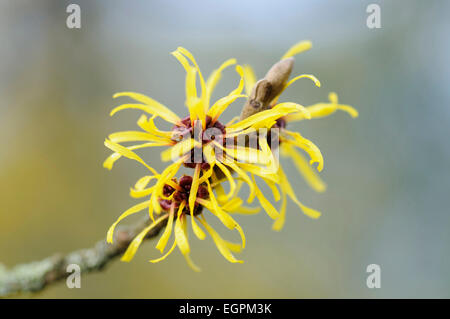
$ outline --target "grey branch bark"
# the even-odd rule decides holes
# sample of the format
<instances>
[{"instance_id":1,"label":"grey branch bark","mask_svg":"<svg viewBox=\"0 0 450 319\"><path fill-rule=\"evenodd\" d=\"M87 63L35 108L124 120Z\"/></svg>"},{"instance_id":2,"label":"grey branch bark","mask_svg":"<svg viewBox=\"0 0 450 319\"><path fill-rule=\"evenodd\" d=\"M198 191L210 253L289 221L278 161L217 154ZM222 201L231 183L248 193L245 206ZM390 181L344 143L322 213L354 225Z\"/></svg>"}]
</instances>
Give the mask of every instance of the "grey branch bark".
<instances>
[{"instance_id":1,"label":"grey branch bark","mask_svg":"<svg viewBox=\"0 0 450 319\"><path fill-rule=\"evenodd\" d=\"M75 264L79 266L82 273L86 273L103 270L105 266L117 257L124 253L132 239L148 225L150 220L146 219L134 225L126 227L119 227L116 232L113 244L109 244L104 240L99 241L91 248L74 251L66 255L57 254L39 261L18 265L9 270L0 263L0 297L5 297L15 295L21 293L31 293L40 291L49 285L66 279L71 273L67 271L68 265ZM147 234L146 239L156 237L165 225L165 222L161 222Z\"/></svg>"},{"instance_id":2,"label":"grey branch bark","mask_svg":"<svg viewBox=\"0 0 450 319\"><path fill-rule=\"evenodd\" d=\"M72 273L67 271L67 265L76 264L80 267L81 273L101 271L112 261L125 252L132 239L148 225L151 220L147 218L137 224L126 227L119 227L116 231L113 244L108 244L105 239L98 242L91 248L74 251L65 255L61 254L56 254L40 261L36 261L25 264L21 264L9 269L0 263L0 298L19 294L34 293L40 291L50 285L66 279ZM257 82L241 113L241 120L268 108L272 99L281 92L291 72L293 65L293 59L289 58L276 63L268 72L265 77ZM167 222L162 222L147 234L146 239L155 238L165 226Z\"/></svg>"}]
</instances>

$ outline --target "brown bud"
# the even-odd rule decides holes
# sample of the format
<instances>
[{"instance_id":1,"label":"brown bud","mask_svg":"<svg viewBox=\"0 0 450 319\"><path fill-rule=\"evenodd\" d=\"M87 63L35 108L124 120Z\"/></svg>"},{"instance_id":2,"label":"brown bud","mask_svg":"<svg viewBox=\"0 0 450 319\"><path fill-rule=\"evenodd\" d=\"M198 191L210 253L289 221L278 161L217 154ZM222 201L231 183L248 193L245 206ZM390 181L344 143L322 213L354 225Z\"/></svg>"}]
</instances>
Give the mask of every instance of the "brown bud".
<instances>
[{"instance_id":1,"label":"brown bud","mask_svg":"<svg viewBox=\"0 0 450 319\"><path fill-rule=\"evenodd\" d=\"M253 88L251 93L242 111L240 119L242 120L252 115L269 108L272 100L281 93L292 71L294 63L294 59L292 57L282 60L273 65L264 78L258 81Z\"/></svg>"},{"instance_id":2,"label":"brown bud","mask_svg":"<svg viewBox=\"0 0 450 319\"><path fill-rule=\"evenodd\" d=\"M280 94L288 80L290 76L294 63L294 58L290 57L291 58L284 59L273 65L271 69L267 73L264 79L265 79L271 84L272 88L269 97L269 102L273 100L276 96Z\"/></svg>"}]
</instances>

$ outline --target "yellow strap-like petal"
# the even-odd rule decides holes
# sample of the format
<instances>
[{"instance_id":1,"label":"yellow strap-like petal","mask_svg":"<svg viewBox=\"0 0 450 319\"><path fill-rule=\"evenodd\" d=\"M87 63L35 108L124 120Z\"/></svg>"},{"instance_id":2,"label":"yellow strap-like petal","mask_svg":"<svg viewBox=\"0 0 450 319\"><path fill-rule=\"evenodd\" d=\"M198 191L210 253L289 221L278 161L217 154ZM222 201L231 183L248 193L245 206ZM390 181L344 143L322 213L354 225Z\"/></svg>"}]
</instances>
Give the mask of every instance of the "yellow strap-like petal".
<instances>
[{"instance_id":1,"label":"yellow strap-like petal","mask_svg":"<svg viewBox=\"0 0 450 319\"><path fill-rule=\"evenodd\" d=\"M270 202L271 201L267 200L260 190L256 184L256 182L253 175L252 174L252 179L255 185L255 188L256 196L258 199L261 205L270 217L275 220L279 217L279 213L277 211Z\"/></svg>"},{"instance_id":2,"label":"yellow strap-like petal","mask_svg":"<svg viewBox=\"0 0 450 319\"><path fill-rule=\"evenodd\" d=\"M131 261L135 254L136 254L137 250L145 237L148 233L153 228L164 220L168 218L168 214L167 214L163 216L162 216L150 225L148 226L137 235L130 244L121 259L123 261L127 262Z\"/></svg>"},{"instance_id":3,"label":"yellow strap-like petal","mask_svg":"<svg viewBox=\"0 0 450 319\"><path fill-rule=\"evenodd\" d=\"M153 211L159 213L161 212L161 208L158 201L159 197L162 195L162 191L164 186L177 172L184 160L182 157L181 159L174 163L170 165L162 172L158 181L155 185L155 188L150 199L151 203L149 207L149 215L152 220L154 220Z\"/></svg>"},{"instance_id":4,"label":"yellow strap-like petal","mask_svg":"<svg viewBox=\"0 0 450 319\"><path fill-rule=\"evenodd\" d=\"M276 185L273 181L263 178L263 179L266 183L271 189L275 201L279 201L280 199L280 193L277 186Z\"/></svg>"},{"instance_id":5,"label":"yellow strap-like petal","mask_svg":"<svg viewBox=\"0 0 450 319\"><path fill-rule=\"evenodd\" d=\"M212 208L214 208L210 211L217 216L221 221L224 225L230 229L235 229L239 232L241 239L242 243L242 247L245 248L246 242L245 234L244 233L241 227L229 214L224 211L223 210L218 203L214 195L213 191L209 182L209 180L205 180L208 187L209 194L210 200L212 204Z\"/></svg>"},{"instance_id":6,"label":"yellow strap-like petal","mask_svg":"<svg viewBox=\"0 0 450 319\"><path fill-rule=\"evenodd\" d=\"M222 98L215 102L213 106L209 109L207 115L211 117L213 122L217 121L217 120L222 113L226 110L228 106L234 102L237 98L245 98L248 96L246 95L239 94L231 95L231 94Z\"/></svg>"},{"instance_id":7,"label":"yellow strap-like petal","mask_svg":"<svg viewBox=\"0 0 450 319\"><path fill-rule=\"evenodd\" d=\"M279 183L279 176L270 169L252 164L244 163L237 163L237 165L245 171L253 174L271 181L275 183Z\"/></svg>"},{"instance_id":8,"label":"yellow strap-like petal","mask_svg":"<svg viewBox=\"0 0 450 319\"><path fill-rule=\"evenodd\" d=\"M170 210L167 224L165 228L164 232L160 238L156 246L156 250L157 248L162 254L166 246L172 232L173 222L175 211L174 213L175 208L174 204L172 204Z\"/></svg>"},{"instance_id":9,"label":"yellow strap-like petal","mask_svg":"<svg viewBox=\"0 0 450 319\"><path fill-rule=\"evenodd\" d=\"M249 207L241 206L237 208L232 212L229 213L236 213L244 215L252 215L257 214L261 211L260 207Z\"/></svg>"},{"instance_id":10,"label":"yellow strap-like petal","mask_svg":"<svg viewBox=\"0 0 450 319\"><path fill-rule=\"evenodd\" d=\"M148 175L142 177L136 182L135 186L135 190L141 190L145 189L150 181L159 177L159 175Z\"/></svg>"},{"instance_id":11,"label":"yellow strap-like petal","mask_svg":"<svg viewBox=\"0 0 450 319\"><path fill-rule=\"evenodd\" d=\"M206 221L202 215L203 218L197 218L200 222L205 228L212 238L216 245L219 251L229 262L234 263L243 263L243 261L236 259L233 254L232 254L230 249L230 245L225 242L220 236Z\"/></svg>"},{"instance_id":12,"label":"yellow strap-like petal","mask_svg":"<svg viewBox=\"0 0 450 319\"><path fill-rule=\"evenodd\" d=\"M292 147L288 144L283 143L281 146L282 153L291 158L298 170L302 175L305 179L309 186L318 192L324 192L326 189L326 185L320 177L303 156L303 155L298 152Z\"/></svg>"},{"instance_id":13,"label":"yellow strap-like petal","mask_svg":"<svg viewBox=\"0 0 450 319\"><path fill-rule=\"evenodd\" d=\"M179 214L175 224L175 230L174 228L176 241L179 248L183 255L188 254L189 254L190 250L190 249L187 237L183 229L183 224L185 221L185 217L183 214Z\"/></svg>"},{"instance_id":14,"label":"yellow strap-like petal","mask_svg":"<svg viewBox=\"0 0 450 319\"><path fill-rule=\"evenodd\" d=\"M240 77L240 81L238 87L229 94L230 95L240 95L242 92L244 88L244 72L242 66L238 65L237 65L235 70L236 70Z\"/></svg>"},{"instance_id":15,"label":"yellow strap-like petal","mask_svg":"<svg viewBox=\"0 0 450 319\"><path fill-rule=\"evenodd\" d=\"M267 134L262 134L261 131L258 137L259 143L259 144L263 153L265 153L268 158L269 163L268 167L269 171L271 171L275 173L278 171L279 162L278 161L273 154L272 150L268 143L267 138ZM271 146L275 147L274 145Z\"/></svg>"},{"instance_id":16,"label":"yellow strap-like petal","mask_svg":"<svg viewBox=\"0 0 450 319\"><path fill-rule=\"evenodd\" d=\"M223 173L229 182L230 186L230 189L228 194L226 197L226 199L230 199L234 193L236 189L236 184L231 174L231 173L226 166L217 161L216 163L217 165Z\"/></svg>"},{"instance_id":17,"label":"yellow strap-like petal","mask_svg":"<svg viewBox=\"0 0 450 319\"><path fill-rule=\"evenodd\" d=\"M233 124L226 129L227 133L231 133L242 130L254 126L270 128L273 122L279 118L295 112L304 112L307 117L309 113L302 105L294 103L288 102L284 103L280 103L270 109L259 112L243 120Z\"/></svg>"},{"instance_id":18,"label":"yellow strap-like petal","mask_svg":"<svg viewBox=\"0 0 450 319\"><path fill-rule=\"evenodd\" d=\"M253 148L234 145L230 148L224 147L219 143L213 142L214 145L219 148L226 152L227 155L234 158L239 161L246 163L266 164L269 163L270 159L268 155L257 149Z\"/></svg>"},{"instance_id":19,"label":"yellow strap-like petal","mask_svg":"<svg viewBox=\"0 0 450 319\"><path fill-rule=\"evenodd\" d=\"M115 98L122 96L127 96L132 98L144 104L125 104L117 107L112 110L110 114L112 116L117 112L121 110L128 109L139 109L153 115L156 115L173 124L175 124L180 121L180 118L168 108L162 104L151 98L142 94L131 92L121 92L116 94L112 97Z\"/></svg>"},{"instance_id":20,"label":"yellow strap-like petal","mask_svg":"<svg viewBox=\"0 0 450 319\"><path fill-rule=\"evenodd\" d=\"M132 151L121 145L110 141L106 138L104 143L106 147L117 153L130 159L136 160L150 170L154 175L158 175L158 174L155 169L154 169L147 164L136 154Z\"/></svg>"},{"instance_id":21,"label":"yellow strap-like petal","mask_svg":"<svg viewBox=\"0 0 450 319\"><path fill-rule=\"evenodd\" d=\"M194 264L190 257L189 252L190 254L190 248L188 243L187 230L187 226L186 217L184 214L180 214L175 225L175 238L178 246L190 268L198 272L200 271L200 268Z\"/></svg>"},{"instance_id":22,"label":"yellow strap-like petal","mask_svg":"<svg viewBox=\"0 0 450 319\"><path fill-rule=\"evenodd\" d=\"M202 230L197 224L194 217L193 211L191 211L190 214L191 218L191 222L193 231L197 238L201 239L199 240L204 240L206 236L204 232Z\"/></svg>"},{"instance_id":23,"label":"yellow strap-like petal","mask_svg":"<svg viewBox=\"0 0 450 319\"><path fill-rule=\"evenodd\" d=\"M320 150L314 143L307 139L303 137L300 133L296 132L292 132L287 130L283 130L283 134L287 135L294 139L284 139L283 137L283 142L291 144L296 146L302 149L307 152L311 159L310 162L311 166L314 163L318 163L317 169L319 172L323 170L324 160Z\"/></svg>"},{"instance_id":24,"label":"yellow strap-like petal","mask_svg":"<svg viewBox=\"0 0 450 319\"><path fill-rule=\"evenodd\" d=\"M186 49L182 47L178 47L176 51L187 57L194 65L195 74L196 73L198 73L202 92L201 97L197 98L198 99L198 103L195 104L194 109L195 107L195 112L200 120L202 121L203 127L204 129L206 124L205 120L205 116L207 111L208 106L206 103L206 98L207 96L205 80L204 79L200 69L195 59L191 53ZM196 96L197 97L197 93Z\"/></svg>"},{"instance_id":25,"label":"yellow strap-like petal","mask_svg":"<svg viewBox=\"0 0 450 319\"><path fill-rule=\"evenodd\" d=\"M145 197L149 195L154 191L155 187L154 186L146 189L138 190L131 188L130 189L130 196L134 198L140 198Z\"/></svg>"},{"instance_id":26,"label":"yellow strap-like petal","mask_svg":"<svg viewBox=\"0 0 450 319\"><path fill-rule=\"evenodd\" d=\"M256 76L251 66L249 65L244 65L243 68L244 77L245 87L245 91L247 95L250 95L254 85L255 85L256 81Z\"/></svg>"},{"instance_id":27,"label":"yellow strap-like petal","mask_svg":"<svg viewBox=\"0 0 450 319\"><path fill-rule=\"evenodd\" d=\"M177 160L183 155L189 152L197 145L199 145L200 144L193 139L191 138L187 138L183 140L182 140L166 150L164 150L161 154L161 160L166 162L167 161L173 161Z\"/></svg>"},{"instance_id":28,"label":"yellow strap-like petal","mask_svg":"<svg viewBox=\"0 0 450 319\"><path fill-rule=\"evenodd\" d=\"M124 131L120 132L116 132L109 135L108 137L112 142L117 143L127 142L134 141L149 141L159 143L162 145L169 145L171 142L171 140L167 138L154 135L146 132L138 131Z\"/></svg>"},{"instance_id":29,"label":"yellow strap-like petal","mask_svg":"<svg viewBox=\"0 0 450 319\"><path fill-rule=\"evenodd\" d=\"M185 81L186 89L186 105L188 108L190 113L191 123L198 118L203 122L205 121L204 116L202 116L202 112L204 115L203 107L197 93L196 84L196 76L197 72L196 68L191 66L184 55L177 50L171 53L180 63L184 68L186 72L186 83Z\"/></svg>"},{"instance_id":30,"label":"yellow strap-like petal","mask_svg":"<svg viewBox=\"0 0 450 319\"><path fill-rule=\"evenodd\" d=\"M222 206L223 210L230 212L234 211L235 209L242 205L243 201L241 198L237 197L236 197L224 202L224 204Z\"/></svg>"},{"instance_id":31,"label":"yellow strap-like petal","mask_svg":"<svg viewBox=\"0 0 450 319\"><path fill-rule=\"evenodd\" d=\"M213 71L209 77L206 82L206 92L207 90L206 104L209 105L209 102L213 91L220 79L222 75L222 71L229 66L230 66L236 63L236 59L229 59L223 63L222 64L219 68Z\"/></svg>"},{"instance_id":32,"label":"yellow strap-like petal","mask_svg":"<svg viewBox=\"0 0 450 319\"><path fill-rule=\"evenodd\" d=\"M283 227L285 222L287 200L286 191L285 191L283 186L281 186L282 192L282 203L280 209L279 217L277 218L273 224L272 229L276 231L280 231Z\"/></svg>"},{"instance_id":33,"label":"yellow strap-like petal","mask_svg":"<svg viewBox=\"0 0 450 319\"><path fill-rule=\"evenodd\" d=\"M255 195L255 186L249 176L235 163L231 162L227 162L227 166L228 166L237 173L239 177L240 177L246 182L249 187L250 192L249 196L247 200L248 203L251 203Z\"/></svg>"},{"instance_id":34,"label":"yellow strap-like petal","mask_svg":"<svg viewBox=\"0 0 450 319\"><path fill-rule=\"evenodd\" d=\"M311 218L316 219L320 217L321 213L318 211L308 207L302 204L297 198L285 174L281 168L280 166L280 173L282 180L281 182L284 186L285 190L287 194L291 199L295 203L301 208L304 214Z\"/></svg>"},{"instance_id":35,"label":"yellow strap-like petal","mask_svg":"<svg viewBox=\"0 0 450 319\"><path fill-rule=\"evenodd\" d=\"M285 59L296 55L310 49L312 46L312 45L311 41L301 41L292 46L283 56L281 59Z\"/></svg>"},{"instance_id":36,"label":"yellow strap-like petal","mask_svg":"<svg viewBox=\"0 0 450 319\"><path fill-rule=\"evenodd\" d=\"M260 211L260 207L248 207L242 206L243 200L237 197L235 197L227 202L223 205L223 209L231 214L233 213L237 213L245 215L252 215L257 213Z\"/></svg>"},{"instance_id":37,"label":"yellow strap-like petal","mask_svg":"<svg viewBox=\"0 0 450 319\"><path fill-rule=\"evenodd\" d=\"M205 81L198 65L195 59L191 53L186 49L182 47L178 47L177 50L189 58L194 65L199 75L202 92L202 96L206 94L206 86Z\"/></svg>"},{"instance_id":38,"label":"yellow strap-like petal","mask_svg":"<svg viewBox=\"0 0 450 319\"><path fill-rule=\"evenodd\" d=\"M147 116L143 113L139 119L138 119L137 123L139 127L151 134L162 137L166 138L167 140L171 140L173 136L173 131L162 131L157 128L154 122L154 120L156 116L152 116L151 118L147 119Z\"/></svg>"},{"instance_id":39,"label":"yellow strap-like petal","mask_svg":"<svg viewBox=\"0 0 450 319\"><path fill-rule=\"evenodd\" d=\"M109 243L113 243L113 239L114 231L118 223L125 218L133 214L141 211L148 207L150 203L150 201L147 201L140 203L128 209L123 213L121 215L112 225L109 229L107 233L107 242Z\"/></svg>"},{"instance_id":40,"label":"yellow strap-like petal","mask_svg":"<svg viewBox=\"0 0 450 319\"><path fill-rule=\"evenodd\" d=\"M318 87L322 86L321 85L320 81L313 75L307 74L303 74L298 76L297 76L290 80L285 86L285 88L286 88L298 80L302 78L307 78L314 82L314 84Z\"/></svg>"},{"instance_id":41,"label":"yellow strap-like petal","mask_svg":"<svg viewBox=\"0 0 450 319\"><path fill-rule=\"evenodd\" d=\"M201 164L197 164L195 167L194 173L193 177L189 196L188 200L190 212L192 216L195 206L195 201L197 197L197 193L199 186L199 181L201 166Z\"/></svg>"},{"instance_id":42,"label":"yellow strap-like petal","mask_svg":"<svg viewBox=\"0 0 450 319\"><path fill-rule=\"evenodd\" d=\"M118 153L115 152L110 155L103 163L103 167L107 168L108 170L112 169L115 162L122 157L122 155ZM145 148L159 146L166 146L167 144L168 143L164 143L148 142L150 143L145 143L126 147L127 149L132 150L140 149Z\"/></svg>"},{"instance_id":43,"label":"yellow strap-like petal","mask_svg":"<svg viewBox=\"0 0 450 319\"><path fill-rule=\"evenodd\" d=\"M276 104L280 96L284 91L285 89L298 80L302 78L307 78L313 81L316 86L320 88L321 84L319 80L313 75L307 74L303 74L296 77L295 77L285 84L285 85L278 95L273 99L271 103L274 104Z\"/></svg>"},{"instance_id":44,"label":"yellow strap-like petal","mask_svg":"<svg viewBox=\"0 0 450 319\"><path fill-rule=\"evenodd\" d=\"M172 253L176 246L176 240L174 240L174 242L170 249L168 250L166 254L161 257L156 259L150 260L151 263L157 263L165 259Z\"/></svg>"},{"instance_id":45,"label":"yellow strap-like petal","mask_svg":"<svg viewBox=\"0 0 450 319\"><path fill-rule=\"evenodd\" d=\"M348 113L352 118L358 117L358 111L352 107L348 105L338 104L338 98L336 93L332 92L329 95L330 103L319 103L306 107L310 114L311 114L311 118L320 118L328 116L332 114L338 110L341 110ZM291 114L286 117L289 122L302 120L305 119L304 115L299 113L295 114Z\"/></svg>"}]
</instances>

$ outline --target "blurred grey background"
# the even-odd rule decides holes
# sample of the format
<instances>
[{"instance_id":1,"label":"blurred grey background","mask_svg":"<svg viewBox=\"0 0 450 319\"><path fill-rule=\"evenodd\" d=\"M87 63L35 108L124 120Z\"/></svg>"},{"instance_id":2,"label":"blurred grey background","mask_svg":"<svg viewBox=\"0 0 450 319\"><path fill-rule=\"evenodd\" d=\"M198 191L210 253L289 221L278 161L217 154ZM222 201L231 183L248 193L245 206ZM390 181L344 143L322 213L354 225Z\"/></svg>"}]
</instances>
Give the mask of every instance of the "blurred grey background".
<instances>
[{"instance_id":1,"label":"blurred grey background","mask_svg":"<svg viewBox=\"0 0 450 319\"><path fill-rule=\"evenodd\" d=\"M323 211L320 220L310 220L289 202L286 227L279 233L271 231L271 220L265 215L238 218L248 237L248 246L240 256L245 264L230 264L219 254L210 240L200 242L192 237L193 258L203 269L202 273L191 272L178 250L163 263L151 264L146 261L158 255L153 243L146 242L130 264L115 262L103 272L82 277L82 289L68 289L64 283L51 287L35 297L48 298L307 298L450 297L450 213L448 207L450 180L449 160L450 94L448 87L450 80L450 3L446 1L135 1L2 1L0 6L0 132L2 139L0 158L0 261L7 266L43 258L52 254L90 246L105 235L108 228L120 213L136 202L128 196L129 188L146 170L132 161L120 161L111 173L101 167L109 152L103 145L104 138L111 132L135 128L139 112L127 111L110 118L109 111L120 102L112 99L112 93L129 90L144 93L171 107L182 116L184 112L184 72L169 52L182 45L194 53L204 73L209 73L227 58L234 57L241 63L251 63L260 77L292 44L304 39L313 40L313 49L296 57L295 74L312 73L322 81L322 88L317 88L307 81L301 81L286 91L282 99L307 105L326 100L329 91L337 91L342 103L353 105L361 114L355 121L342 112L324 119L298 123L291 126L319 145L326 160L322 176L329 186L327 192L318 194L309 189L300 177L290 178L303 203ZM368 289L366 285L366 266L373 263L381 265L381 289ZM81 6L81 29L68 29L66 8L72 2ZM372 2L381 6L381 29L368 29L366 8ZM238 79L234 71L226 71L215 95L216 99L236 86ZM154 152L143 155L157 170L165 167ZM230 118L241 109L237 102L226 115ZM292 164L285 161L290 175L299 176Z\"/></svg>"}]
</instances>

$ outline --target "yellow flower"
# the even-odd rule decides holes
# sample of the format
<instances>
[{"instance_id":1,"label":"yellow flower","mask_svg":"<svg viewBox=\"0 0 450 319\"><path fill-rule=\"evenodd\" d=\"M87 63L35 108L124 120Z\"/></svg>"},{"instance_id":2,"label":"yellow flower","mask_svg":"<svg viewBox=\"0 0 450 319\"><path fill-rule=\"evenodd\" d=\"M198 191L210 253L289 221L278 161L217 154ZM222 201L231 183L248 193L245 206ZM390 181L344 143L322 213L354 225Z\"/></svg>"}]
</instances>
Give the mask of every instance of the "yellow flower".
<instances>
[{"instance_id":1,"label":"yellow flower","mask_svg":"<svg viewBox=\"0 0 450 319\"><path fill-rule=\"evenodd\" d=\"M172 53L186 70L186 105L188 109L188 116L181 118L164 105L142 94L130 92L117 93L114 97L128 96L138 102L120 105L112 110L111 115L123 109L137 109L148 113L150 117L144 114L136 121L141 131L126 131L110 134L104 144L114 152L104 161L104 167L110 169L121 156L140 162L149 170L150 174L139 179L129 194L135 198L149 197L149 199L130 208L121 215L108 231L107 241L112 243L115 226L129 215L148 210L152 223L134 238L122 258L125 262L132 259L145 236L155 227L164 225L165 229L156 246L163 255L151 262L157 262L166 258L177 246L193 269L198 270L190 257L190 248L188 240L188 214L190 219L193 233L201 240L209 233L221 254L230 262L241 262L232 255L245 247L245 238L242 227L230 216L235 213L244 214L256 214L260 209L244 207L242 199L237 196L244 182L249 188L248 204L257 198L261 206L274 221L273 229L280 230L284 224L287 197L294 201L306 215L315 218L321 216L319 212L304 205L298 200L276 156L280 144L282 154L292 158L302 174L311 186L318 191L324 191L325 185L314 171L323 169L323 158L318 147L298 133L286 129L287 122L326 116L339 109L349 112L353 117L357 116L357 111L347 105L339 105L335 94L330 94L330 103L320 103L307 107L291 102L278 103L279 94L298 79L309 78L319 87L320 83L313 75L300 75L289 81L281 81L282 89L271 91L275 96L270 96L271 106L258 109L262 105L252 97L247 103L255 102L255 107L239 119L235 118L224 125L219 120L220 115L238 98L248 96L241 93L245 88L248 95L256 93L251 91L257 81L250 66L236 66L236 71L240 76L239 86L210 106L211 95L224 69L236 63L234 59L227 60L205 80L196 61L190 52L180 47ZM174 161L159 173L134 152L140 149L160 146L169 147L160 153L163 161ZM206 221L204 209L208 210L229 229L236 229L241 237L241 245L223 240ZM260 177L270 188L276 201L282 200L279 212L263 194L254 177ZM305 41L293 46L282 58L288 58L310 48L312 43ZM160 130L154 121L159 116L172 126L172 130ZM186 175L177 180L176 175L182 165L193 169L192 176ZM310 163L294 148L300 148L311 157ZM173 245L164 252L173 231ZM142 142L139 144L124 146L127 142ZM221 185L228 181L228 193ZM201 95L197 90L197 79L200 83ZM312 167L312 163L318 163L317 168Z\"/></svg>"},{"instance_id":2,"label":"yellow flower","mask_svg":"<svg viewBox=\"0 0 450 319\"><path fill-rule=\"evenodd\" d=\"M295 103L281 103L271 109L253 115L241 121L234 120L224 126L219 120L220 116L232 102L241 97L247 97L242 93L244 86L244 70L238 64L235 69L241 78L238 87L210 106L211 95L221 76L222 71L227 67L236 63L235 59L228 59L205 80L196 61L190 52L180 47L171 54L176 57L186 72L186 105L189 112L188 116L181 118L164 105L148 97L138 93L126 92L115 94L114 97L127 96L139 102L120 105L112 110L111 115L125 109L138 109L151 115L150 119L144 113L137 122L142 131L126 131L110 134L104 145L114 151L104 162L104 167L111 169L116 161L123 156L139 161L156 175L155 170L138 157L134 151L139 149L160 146L170 147L161 153L161 160L166 161L175 160L159 176L150 199L149 212L150 217L154 221L154 212L161 214L161 208L158 204L158 197L164 185L176 175L181 165L196 169L192 188L198 187L199 176L225 178L230 182L230 192L220 199L232 197L235 183L231 175L234 171L250 188L249 203L257 194L257 187L249 175L256 175L268 179L273 183L279 183L279 178L273 165L267 166L272 160L271 152L266 152L244 145L235 145L235 141L248 135L249 130L257 128L270 128L276 120L289 114L303 113L308 117L307 112L303 106ZM154 120L158 116L174 126L171 131L163 131L156 127ZM119 144L133 141L138 141L144 143L125 147ZM197 91L197 75L201 89L201 95ZM192 204L195 200L193 196L187 201Z\"/></svg>"},{"instance_id":3,"label":"yellow flower","mask_svg":"<svg viewBox=\"0 0 450 319\"><path fill-rule=\"evenodd\" d=\"M194 58L186 49L178 48L173 54L186 70L186 103L190 115L182 119L161 103L141 94L130 92L117 93L114 97L127 96L139 102L120 105L112 110L111 115L125 109L138 109L152 116L142 115L137 122L142 131L126 131L110 134L104 145L114 152L104 161L104 167L111 170L116 161L122 156L139 162L149 170L150 174L139 179L131 193L131 197L140 198L149 196L149 200L136 205L124 212L111 227L108 232L107 241L112 243L115 226L126 217L147 209L153 222L134 239L121 260L130 261L148 232L161 223L166 223L165 230L156 246L163 253L172 231L174 227L174 243L164 255L152 262L164 260L177 245L192 269L199 270L190 259L190 250L187 238L187 215L190 215L192 230L198 239L205 239L205 234L201 227L209 233L223 256L230 262L240 262L231 254L245 248L245 237L241 227L231 216L232 213L249 214L257 213L259 209L242 207L243 200L236 196L244 181L250 188L249 203L256 196L261 200L267 202L254 182L254 175L261 176L273 184L279 182L278 176L273 168L264 166L272 161L271 152L267 153L251 147L235 145L234 141L247 132L237 129L240 125L246 128L256 127L270 127L276 119L288 114L301 111L303 107L293 104L267 111L266 115L261 117L253 116L250 121L224 125L218 121L220 114L237 98L246 96L240 93L244 87L242 67L237 66L236 70L241 76L239 87L209 107L209 101L213 90L221 76L223 69L235 63L234 59L227 60L205 81ZM175 160L159 173L134 152L140 149L157 146L169 146L167 150L161 152L161 159L164 161ZM231 243L221 238L207 222L202 212L203 208L207 209L229 229L235 229L240 233L242 244ZM159 116L173 126L171 131L160 130L153 121ZM177 182L176 175L182 165L193 168L193 176L184 176ZM196 86L197 74L200 80L202 94L198 96ZM221 184L226 179L229 183L229 192L225 192ZM125 146L120 143L141 142L141 144ZM271 217L278 218L278 212L271 210ZM200 149L200 161L195 157ZM233 178L232 173L237 173L238 179ZM226 133L229 126L232 133ZM233 141L230 148L228 141ZM148 188L150 182L155 183Z\"/></svg>"},{"instance_id":4,"label":"yellow flower","mask_svg":"<svg viewBox=\"0 0 450 319\"><path fill-rule=\"evenodd\" d=\"M337 110L341 110L347 112L354 118L358 116L358 113L352 106L339 104L336 93L329 93L329 103L319 103L306 107L306 112L299 112L291 113L276 120L272 127L280 130L277 136L271 136L272 139L278 139L282 155L290 157L301 174L312 188L318 192L322 192L326 189L326 185L319 176L317 172L322 171L324 162L320 149L311 141L303 137L300 133L287 130L286 127L287 123L307 119L319 118L330 115ZM285 222L286 202L287 196L291 198L302 210L306 215L312 218L318 218L321 213L304 205L299 201L292 188L283 170L280 165L277 172L281 194L278 191L275 185L271 187L276 201L282 200L279 216L275 221L273 225L273 230L281 230ZM284 90L299 79L307 78L313 81L316 86L320 87L320 82L315 76L307 74L303 74L295 77L286 83L278 95L272 100L270 106L272 110L280 107L280 105L289 105L289 103L278 103L279 97ZM312 45L310 41L302 41L293 46L283 55L282 60L293 56L310 49ZM247 94L249 94L256 82L256 77L251 67L247 65L243 67L245 87ZM302 153L296 150L297 147L307 153L310 159L309 163ZM317 168L311 166L317 162ZM266 141L263 137L261 145Z\"/></svg>"},{"instance_id":5,"label":"yellow flower","mask_svg":"<svg viewBox=\"0 0 450 319\"><path fill-rule=\"evenodd\" d=\"M128 262L133 258L144 238L150 231L161 223L166 222L165 229L155 247L163 254L173 230L174 235L173 244L161 257L149 261L154 263L164 260L177 246L192 269L199 271L198 267L193 263L190 257L190 248L188 240L188 226L187 215L190 215L192 229L197 238L203 240L206 236L204 230L211 236L221 254L229 261L233 263L242 263L242 261L235 258L232 252L240 252L245 246L245 236L240 225L229 215L233 213L256 214L259 209L243 207L241 198L236 197L225 203L214 196L212 187L208 178L200 178L199 185L195 190L193 186L193 178L189 176L183 176L178 181L174 178L167 182L158 196L158 204L162 209L163 213L154 221L137 235L129 245L121 260ZM205 207L228 228L237 230L241 237L241 244L232 243L222 238L207 222L202 211ZM155 191L155 185L149 187L150 182L159 179L160 174L145 176L139 179L131 190L130 195L135 198L146 197ZM136 205L125 211L109 229L107 235L107 242L112 243L115 228L124 218L147 209L152 204L149 199ZM190 194L194 194L194 204L189 204ZM234 197L240 188L236 187Z\"/></svg>"}]
</instances>

